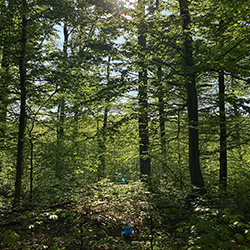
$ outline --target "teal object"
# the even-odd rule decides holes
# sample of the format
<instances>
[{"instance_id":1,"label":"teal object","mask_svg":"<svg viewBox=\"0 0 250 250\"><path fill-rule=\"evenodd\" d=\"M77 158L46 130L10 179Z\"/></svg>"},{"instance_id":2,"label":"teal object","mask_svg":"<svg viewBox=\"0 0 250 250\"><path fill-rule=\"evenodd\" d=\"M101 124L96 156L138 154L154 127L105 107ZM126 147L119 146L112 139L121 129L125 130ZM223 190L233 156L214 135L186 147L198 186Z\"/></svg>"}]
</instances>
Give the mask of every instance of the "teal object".
<instances>
[{"instance_id":1,"label":"teal object","mask_svg":"<svg viewBox=\"0 0 250 250\"><path fill-rule=\"evenodd\" d=\"M122 182L125 182L125 180L126 179L122 178Z\"/></svg>"}]
</instances>

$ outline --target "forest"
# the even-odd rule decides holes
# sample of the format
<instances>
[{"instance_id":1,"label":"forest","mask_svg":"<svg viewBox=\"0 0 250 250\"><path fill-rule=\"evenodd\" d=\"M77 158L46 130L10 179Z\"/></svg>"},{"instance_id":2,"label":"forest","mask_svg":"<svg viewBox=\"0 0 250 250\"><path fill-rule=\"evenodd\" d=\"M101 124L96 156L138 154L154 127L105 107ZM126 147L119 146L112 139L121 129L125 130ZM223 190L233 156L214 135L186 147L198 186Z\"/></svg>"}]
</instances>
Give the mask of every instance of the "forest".
<instances>
[{"instance_id":1,"label":"forest","mask_svg":"<svg viewBox=\"0 0 250 250\"><path fill-rule=\"evenodd\" d=\"M19 0L0 0L0 249L96 250L101 249L168 250L250 250L250 100L250 0Z\"/></svg>"}]
</instances>

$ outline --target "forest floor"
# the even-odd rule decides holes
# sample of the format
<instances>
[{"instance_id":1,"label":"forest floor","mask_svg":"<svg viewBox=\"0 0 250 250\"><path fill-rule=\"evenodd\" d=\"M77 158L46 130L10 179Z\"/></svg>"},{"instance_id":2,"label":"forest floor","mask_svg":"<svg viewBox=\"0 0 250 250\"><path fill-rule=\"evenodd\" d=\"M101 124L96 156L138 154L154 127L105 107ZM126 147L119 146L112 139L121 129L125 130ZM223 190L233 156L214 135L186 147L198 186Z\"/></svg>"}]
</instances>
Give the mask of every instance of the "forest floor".
<instances>
[{"instance_id":1,"label":"forest floor","mask_svg":"<svg viewBox=\"0 0 250 250\"><path fill-rule=\"evenodd\" d=\"M101 188L92 187L82 193L75 194L75 197L67 201L63 200L54 205L38 206L25 204L18 210L13 211L10 209L0 209L0 242L0 249L20 249L24 250L35 249L49 249L54 250L65 249L72 250L76 249L80 250L97 249L151 249L154 240L152 236L153 232L152 207L149 201L149 193L144 190L138 183L126 185L119 185L107 183L102 183ZM125 223L129 223L133 230L133 235L128 238L124 238L122 233ZM167 247L167 241L163 244ZM163 247L154 249L165 249Z\"/></svg>"},{"instance_id":2,"label":"forest floor","mask_svg":"<svg viewBox=\"0 0 250 250\"><path fill-rule=\"evenodd\" d=\"M241 214L231 213L229 208L223 209L216 207L210 200L209 205L205 197L188 204L187 199L183 199L175 193L153 194L147 191L138 183L124 185L108 183L103 183L99 186L93 187L77 193L69 199L50 205L31 205L25 204L18 210L13 211L4 207L0 208L0 249L6 250L15 249L26 250L37 249L64 250L133 249L137 250L184 249L234 249L245 250L250 249L250 225L245 217ZM134 232L131 237L125 239L122 235L122 231L127 221L131 226Z\"/></svg>"},{"instance_id":3,"label":"forest floor","mask_svg":"<svg viewBox=\"0 0 250 250\"><path fill-rule=\"evenodd\" d=\"M110 249L110 245L112 242L112 247L120 245L122 240L122 225L115 225L112 221L110 225L109 217L112 216L112 212L102 210L101 206L98 208L81 209L75 205L71 204L64 204L48 208L30 211L17 211L15 212L1 211L0 233L3 241L1 249L28 249L50 249L54 250L59 249Z\"/></svg>"}]
</instances>

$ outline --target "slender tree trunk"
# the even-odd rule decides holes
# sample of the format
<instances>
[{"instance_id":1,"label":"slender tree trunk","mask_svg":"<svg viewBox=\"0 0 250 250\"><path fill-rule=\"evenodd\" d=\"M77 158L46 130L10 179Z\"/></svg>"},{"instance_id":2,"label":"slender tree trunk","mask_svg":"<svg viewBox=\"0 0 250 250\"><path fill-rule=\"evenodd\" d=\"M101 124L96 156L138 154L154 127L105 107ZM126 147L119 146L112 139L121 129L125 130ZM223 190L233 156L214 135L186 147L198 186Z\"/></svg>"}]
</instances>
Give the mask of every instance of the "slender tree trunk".
<instances>
[{"instance_id":1,"label":"slender tree trunk","mask_svg":"<svg viewBox=\"0 0 250 250\"><path fill-rule=\"evenodd\" d=\"M9 62L8 57L9 59L8 50L6 44L3 46L2 59L1 65L3 73L1 76L0 93L0 136L1 142L3 138L4 140L6 122L7 116L8 98L9 92L8 94L9 75Z\"/></svg>"},{"instance_id":2,"label":"slender tree trunk","mask_svg":"<svg viewBox=\"0 0 250 250\"><path fill-rule=\"evenodd\" d=\"M225 103L225 89L224 76L224 72L220 70L219 75L219 104L220 124L220 170L219 179L220 189L225 191L226 190L227 182L227 147L226 122Z\"/></svg>"},{"instance_id":3,"label":"slender tree trunk","mask_svg":"<svg viewBox=\"0 0 250 250\"><path fill-rule=\"evenodd\" d=\"M189 167L191 180L191 184L196 187L200 188L204 188L204 183L200 167L199 158L199 145L198 122L198 104L196 87L196 83L195 74L193 71L193 61L192 40L192 36L190 30L191 20L188 8L189 6L188 0L179 0L180 12L183 22L182 26L184 35L184 69L187 98L188 115L189 127Z\"/></svg>"},{"instance_id":4,"label":"slender tree trunk","mask_svg":"<svg viewBox=\"0 0 250 250\"><path fill-rule=\"evenodd\" d=\"M162 154L164 158L164 163L166 159L166 145L165 130L165 126L164 107L164 101L163 97L164 93L163 94L162 76L162 67L160 66L158 66L157 77L157 86L158 104L159 119L160 131L160 136L161 148Z\"/></svg>"},{"instance_id":5,"label":"slender tree trunk","mask_svg":"<svg viewBox=\"0 0 250 250\"><path fill-rule=\"evenodd\" d=\"M60 103L58 108L59 116L59 121L58 136L59 140L62 139L62 138L64 134L64 127L63 127L65 119L65 99L63 96L60 100ZM68 54L67 50L68 46L68 39L69 37L68 28L66 24L64 24L63 32L64 34L64 41L63 48L64 60L67 61ZM63 94L64 92L64 88L63 83L61 83L60 92L60 94Z\"/></svg>"},{"instance_id":6,"label":"slender tree trunk","mask_svg":"<svg viewBox=\"0 0 250 250\"><path fill-rule=\"evenodd\" d=\"M0 80L0 148L4 149L5 141L6 123L7 119L8 99L9 93L8 89L9 79L9 64L7 48L5 44L4 44L3 48L2 57L1 68L2 66L2 72ZM3 161L1 156L2 152L0 154L0 172L2 171Z\"/></svg>"},{"instance_id":7,"label":"slender tree trunk","mask_svg":"<svg viewBox=\"0 0 250 250\"><path fill-rule=\"evenodd\" d=\"M145 29L145 0L138 0L139 8L140 8L139 13L139 17L140 21L138 29L139 36L138 37L138 44L140 49L139 64L139 71L138 80L139 84L138 91L139 116L139 140L140 168L140 173L143 175L151 175L151 162L149 154L149 141L148 120L149 122L148 114L148 110L147 77L147 71L145 63L146 44Z\"/></svg>"},{"instance_id":8,"label":"slender tree trunk","mask_svg":"<svg viewBox=\"0 0 250 250\"><path fill-rule=\"evenodd\" d=\"M238 109L238 105L236 101L233 104L233 111L236 123L235 128L235 139L238 152L240 162L242 162L243 158L241 143L241 132L240 134L241 115ZM232 85L234 80L232 76L231 81L230 85L231 83ZM233 95L237 98L235 92L234 94L234 90L232 90Z\"/></svg>"},{"instance_id":9,"label":"slender tree trunk","mask_svg":"<svg viewBox=\"0 0 250 250\"><path fill-rule=\"evenodd\" d=\"M109 108L107 105L104 109L103 124L101 131L101 132L99 135L98 141L99 149L99 168L98 172L99 180L105 176L106 162L105 157L106 147L105 142L106 144L106 136L107 128L108 116ZM111 58L109 55L108 59L107 72L107 86L109 85L110 81L110 64ZM104 99L106 99L106 106L109 101L110 101L108 97ZM99 128L98 129L99 131Z\"/></svg>"},{"instance_id":10,"label":"slender tree trunk","mask_svg":"<svg viewBox=\"0 0 250 250\"><path fill-rule=\"evenodd\" d=\"M157 90L158 104L159 124L159 128L161 151L161 170L164 177L167 181L169 171L166 166L167 166L167 162L166 160L167 154L166 149L167 151L166 144L166 138L165 125L164 106L164 100L163 95L164 97L162 78L162 67L160 66L158 66L157 75Z\"/></svg>"},{"instance_id":11,"label":"slender tree trunk","mask_svg":"<svg viewBox=\"0 0 250 250\"><path fill-rule=\"evenodd\" d=\"M179 180L181 190L182 189L184 188L183 179L183 169L181 159L182 159L181 142L180 134L181 132L181 117L180 110L178 110L177 125L178 129L177 130L177 149L178 159L179 177L180 175Z\"/></svg>"},{"instance_id":12,"label":"slender tree trunk","mask_svg":"<svg viewBox=\"0 0 250 250\"><path fill-rule=\"evenodd\" d=\"M33 163L33 159L34 145L32 139L32 134L31 134L32 132L29 133L30 150L30 195L29 199L31 203L33 200L33 168L34 170Z\"/></svg>"},{"instance_id":13,"label":"slender tree trunk","mask_svg":"<svg viewBox=\"0 0 250 250\"><path fill-rule=\"evenodd\" d=\"M241 141L240 128L240 122L239 124L241 117L240 112L239 112L237 107L237 103L234 103L233 107L234 109L234 113L235 119L237 123L235 126L236 136L236 143L238 151L239 157L239 159L242 163L243 157L241 145Z\"/></svg>"},{"instance_id":14,"label":"slender tree trunk","mask_svg":"<svg viewBox=\"0 0 250 250\"><path fill-rule=\"evenodd\" d=\"M18 145L17 152L16 175L15 188L14 199L13 204L13 208L18 206L20 203L21 191L22 169L23 156L24 134L25 130L26 104L26 70L25 66L26 62L26 52L27 34L26 36L27 23L26 14L25 16L27 5L26 0L22 0L22 8L23 14L22 21L21 50L19 62L20 87L21 97L21 98L19 121Z\"/></svg>"},{"instance_id":15,"label":"slender tree trunk","mask_svg":"<svg viewBox=\"0 0 250 250\"><path fill-rule=\"evenodd\" d=\"M31 127L28 132L29 139L30 145L30 189L29 200L31 204L33 200L33 173L34 167L33 163L34 147L33 139L32 135L33 127L34 129L35 118L36 114L34 117L34 121L32 121Z\"/></svg>"},{"instance_id":16,"label":"slender tree trunk","mask_svg":"<svg viewBox=\"0 0 250 250\"><path fill-rule=\"evenodd\" d=\"M105 107L104 112L103 121L103 125L101 129L99 129L99 124L98 126L99 134L98 139L99 157L99 163L98 174L98 178L99 180L105 176L106 162L105 157L106 147L105 143L106 139L106 131L107 127L108 111L109 111L108 107Z\"/></svg>"},{"instance_id":17,"label":"slender tree trunk","mask_svg":"<svg viewBox=\"0 0 250 250\"><path fill-rule=\"evenodd\" d=\"M58 122L59 124L57 130L57 149L56 158L57 156L56 163L55 176L60 179L62 176L64 169L65 164L64 164L63 160L64 148L64 142L63 144L64 136L64 132L65 112L65 103L64 90L65 92L64 83L62 82L59 90L59 94L61 94L58 107ZM63 52L64 56L64 60L67 61L68 53L67 49L68 47L68 43L69 35L68 28L66 23L65 21L63 29L64 37Z\"/></svg>"},{"instance_id":18,"label":"slender tree trunk","mask_svg":"<svg viewBox=\"0 0 250 250\"><path fill-rule=\"evenodd\" d=\"M9 31L13 26L13 14L12 16L13 9L13 5L14 5L13 1L5 1L5 4L8 4L8 9L7 13L4 13L6 24L7 28L4 28L3 44L2 54L1 67L2 75L1 73L0 84L0 144L5 144L3 143L5 135L6 125L8 106L9 89L10 81L10 76L9 71L10 65L10 46L12 46L12 42L10 42Z\"/></svg>"}]
</instances>

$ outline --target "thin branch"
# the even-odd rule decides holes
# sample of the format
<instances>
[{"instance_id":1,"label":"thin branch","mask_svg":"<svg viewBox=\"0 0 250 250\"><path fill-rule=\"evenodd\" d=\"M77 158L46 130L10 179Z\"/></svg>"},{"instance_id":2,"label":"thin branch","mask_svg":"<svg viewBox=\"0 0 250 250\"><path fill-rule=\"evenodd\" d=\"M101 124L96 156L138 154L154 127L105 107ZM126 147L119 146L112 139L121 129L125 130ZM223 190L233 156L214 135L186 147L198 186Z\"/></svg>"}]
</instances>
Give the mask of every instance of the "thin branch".
<instances>
[{"instance_id":1,"label":"thin branch","mask_svg":"<svg viewBox=\"0 0 250 250\"><path fill-rule=\"evenodd\" d=\"M214 61L219 61L220 58L224 57L234 49L241 43L249 37L250 35L247 35L247 36L243 38L233 46L221 56L217 59Z\"/></svg>"}]
</instances>

